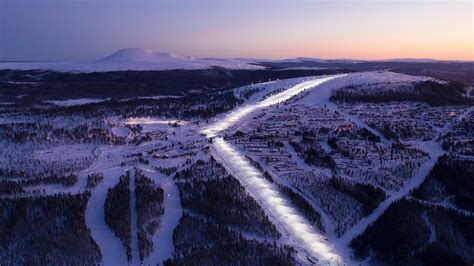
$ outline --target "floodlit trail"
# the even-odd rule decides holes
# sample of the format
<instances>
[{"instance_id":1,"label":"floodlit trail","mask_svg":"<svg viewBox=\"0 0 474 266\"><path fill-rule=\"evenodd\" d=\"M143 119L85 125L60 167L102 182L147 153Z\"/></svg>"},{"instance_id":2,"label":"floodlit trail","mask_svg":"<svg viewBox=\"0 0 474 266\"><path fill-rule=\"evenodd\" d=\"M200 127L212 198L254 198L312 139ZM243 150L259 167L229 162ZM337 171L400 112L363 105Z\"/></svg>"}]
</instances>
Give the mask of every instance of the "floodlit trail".
<instances>
[{"instance_id":1,"label":"floodlit trail","mask_svg":"<svg viewBox=\"0 0 474 266\"><path fill-rule=\"evenodd\" d=\"M291 240L295 241L296 246L303 248L311 255L322 261L328 261L341 262L341 258L332 247L317 230L311 226L309 222L297 212L291 203L287 202L277 187L265 179L259 171L249 163L250 162L222 138L218 137L213 140L213 154L224 166L230 173L234 176L250 191L252 195L268 214L276 220L279 224L275 224L283 233L287 233Z\"/></svg>"},{"instance_id":2,"label":"floodlit trail","mask_svg":"<svg viewBox=\"0 0 474 266\"><path fill-rule=\"evenodd\" d=\"M308 254L315 257L320 261L336 264L342 263L342 259L332 245L326 241L322 235L288 202L275 185L266 180L260 172L250 164L248 160L222 138L216 137L218 133L234 125L240 120L255 111L285 101L306 90L317 86L325 82L340 76L336 76L326 77L303 82L280 93L274 95L258 103L243 106L230 113L226 116L201 132L208 137L213 138L212 153L215 158L222 163L224 167L242 183L270 217L282 233L287 236L297 249L303 249Z\"/></svg>"},{"instance_id":3,"label":"floodlit trail","mask_svg":"<svg viewBox=\"0 0 474 266\"><path fill-rule=\"evenodd\" d=\"M220 132L236 124L240 120L246 116L257 110L273 105L283 102L304 91L319 85L327 81L340 77L345 75L337 75L316 79L310 80L296 85L282 92L269 97L266 99L258 103L245 105L236 109L221 119L202 131L201 133L205 134L208 137L215 137Z\"/></svg>"}]
</instances>

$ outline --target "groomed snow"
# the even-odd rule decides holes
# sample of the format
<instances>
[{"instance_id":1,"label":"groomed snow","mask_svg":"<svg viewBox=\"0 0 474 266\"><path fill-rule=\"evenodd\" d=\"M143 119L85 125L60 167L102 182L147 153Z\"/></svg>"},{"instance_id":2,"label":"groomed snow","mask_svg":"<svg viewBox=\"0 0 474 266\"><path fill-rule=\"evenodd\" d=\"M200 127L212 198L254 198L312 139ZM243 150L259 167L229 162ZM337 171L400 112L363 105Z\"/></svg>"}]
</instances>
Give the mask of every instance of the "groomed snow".
<instances>
[{"instance_id":1,"label":"groomed snow","mask_svg":"<svg viewBox=\"0 0 474 266\"><path fill-rule=\"evenodd\" d=\"M296 241L296 247L304 248L306 252L315 257L320 261L324 261L338 263L343 260L334 249L315 228L292 207L291 203L287 202L277 187L266 180L258 170L250 164L248 160L235 149L221 138L218 137L213 139L213 151L228 170L244 185L264 208L275 220L279 222L276 226L287 232L293 241Z\"/></svg>"}]
</instances>

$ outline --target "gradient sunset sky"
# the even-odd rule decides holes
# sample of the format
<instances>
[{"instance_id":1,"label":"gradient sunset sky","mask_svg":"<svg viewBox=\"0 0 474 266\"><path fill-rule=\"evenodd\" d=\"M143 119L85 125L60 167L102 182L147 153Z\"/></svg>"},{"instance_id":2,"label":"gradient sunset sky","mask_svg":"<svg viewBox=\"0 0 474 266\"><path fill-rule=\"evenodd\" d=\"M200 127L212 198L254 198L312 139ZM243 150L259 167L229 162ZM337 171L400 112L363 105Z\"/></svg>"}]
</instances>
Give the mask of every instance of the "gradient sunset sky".
<instances>
[{"instance_id":1,"label":"gradient sunset sky","mask_svg":"<svg viewBox=\"0 0 474 266\"><path fill-rule=\"evenodd\" d=\"M300 57L369 59L408 58L426 58L464 60L473 60L473 1L450 0L442 1L419 0L415 1L313 0L117 0L0 0L0 60L88 60L100 58L122 48L137 47L198 57L214 56L221 57L246 57L274 59Z\"/></svg>"}]
</instances>

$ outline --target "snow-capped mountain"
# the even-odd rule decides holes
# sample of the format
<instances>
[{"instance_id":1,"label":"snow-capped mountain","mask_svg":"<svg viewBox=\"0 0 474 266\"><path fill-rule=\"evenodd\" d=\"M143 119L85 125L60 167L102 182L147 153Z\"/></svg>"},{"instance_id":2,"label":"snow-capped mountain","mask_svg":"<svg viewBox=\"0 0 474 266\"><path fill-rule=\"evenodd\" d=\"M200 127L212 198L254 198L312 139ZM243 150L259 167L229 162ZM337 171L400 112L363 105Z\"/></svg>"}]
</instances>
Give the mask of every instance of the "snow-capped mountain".
<instances>
[{"instance_id":1,"label":"snow-capped mountain","mask_svg":"<svg viewBox=\"0 0 474 266\"><path fill-rule=\"evenodd\" d=\"M191 57L183 57L178 55L174 53L166 52L156 52L156 51L139 48L127 48L125 49L121 49L110 55L100 59L95 62L100 63L106 63L129 62L157 62L170 61L191 60L195 59Z\"/></svg>"},{"instance_id":2,"label":"snow-capped mountain","mask_svg":"<svg viewBox=\"0 0 474 266\"><path fill-rule=\"evenodd\" d=\"M202 59L178 55L173 53L163 52L138 48L126 48L118 51L106 57L93 61L59 62L4 62L0 63L0 69L16 69L20 70L41 69L65 72L101 72L116 71L139 70L161 70L190 69L207 69L213 67L222 67L228 69L246 69L250 70L257 69L262 69L265 67L255 64L255 61L237 59L215 58L204 58Z\"/></svg>"},{"instance_id":3,"label":"snow-capped mountain","mask_svg":"<svg viewBox=\"0 0 474 266\"><path fill-rule=\"evenodd\" d=\"M252 64L252 62L236 59L214 58L196 58L178 55L174 53L162 52L137 48L126 48L118 51L113 54L98 60L95 63L103 66L107 66L116 70L125 70L129 69L134 70L160 70L183 69L206 69L215 66L230 69L260 69L264 67Z\"/></svg>"}]
</instances>

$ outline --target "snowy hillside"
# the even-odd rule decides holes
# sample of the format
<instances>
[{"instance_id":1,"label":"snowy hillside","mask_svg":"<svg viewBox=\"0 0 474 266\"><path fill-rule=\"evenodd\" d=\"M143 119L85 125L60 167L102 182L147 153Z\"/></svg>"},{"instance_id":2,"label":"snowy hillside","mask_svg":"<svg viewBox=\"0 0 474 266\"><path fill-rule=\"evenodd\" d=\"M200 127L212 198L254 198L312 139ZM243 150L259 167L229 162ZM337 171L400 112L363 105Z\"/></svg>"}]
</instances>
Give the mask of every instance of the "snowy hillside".
<instances>
[{"instance_id":1,"label":"snowy hillside","mask_svg":"<svg viewBox=\"0 0 474 266\"><path fill-rule=\"evenodd\" d=\"M461 85L452 82L448 82L421 76L413 76L385 71L366 72L354 73L347 75L343 78L329 82L323 85L324 90L331 95L331 101L338 102L380 102L403 101L416 101L429 103L431 105L437 105L445 103L460 104L466 104L470 101L462 95L463 90ZM313 98L309 97L306 101Z\"/></svg>"},{"instance_id":2,"label":"snowy hillside","mask_svg":"<svg viewBox=\"0 0 474 266\"><path fill-rule=\"evenodd\" d=\"M126 48L118 51L108 56L95 61L47 62L0 62L0 69L13 69L22 70L41 69L65 72L100 72L115 71L138 70L161 70L190 69L207 69L215 66L230 69L246 69L250 70L257 69L263 69L263 66L252 64L252 61L245 59L204 58L202 59L182 56L171 53L160 52L138 48Z\"/></svg>"},{"instance_id":3,"label":"snowy hillside","mask_svg":"<svg viewBox=\"0 0 474 266\"><path fill-rule=\"evenodd\" d=\"M412 84L425 81L435 81L433 78L412 76L397 73L381 71L370 72L352 73L338 79L332 80L320 86L320 90L323 90L329 96L333 96L338 93L349 90L359 94L380 94L389 91L396 91L401 92L412 89ZM322 93L318 92L311 92L309 96L304 99L304 102L310 102L319 101L318 97ZM317 97L312 97L313 93L317 95Z\"/></svg>"}]
</instances>

